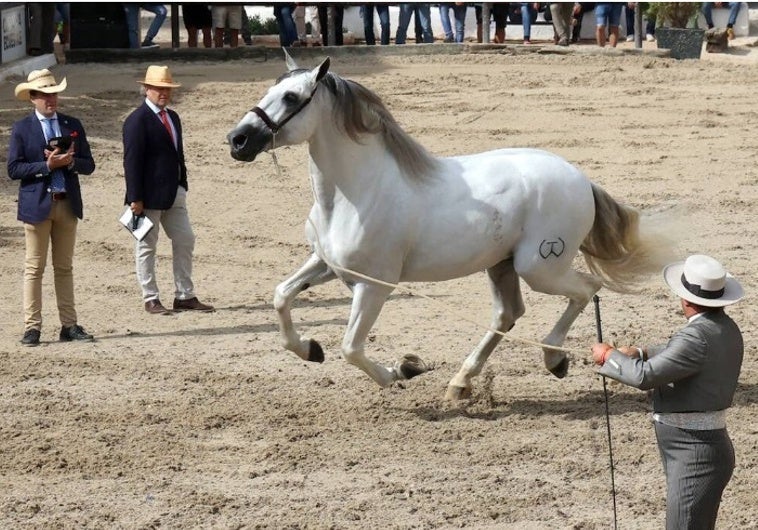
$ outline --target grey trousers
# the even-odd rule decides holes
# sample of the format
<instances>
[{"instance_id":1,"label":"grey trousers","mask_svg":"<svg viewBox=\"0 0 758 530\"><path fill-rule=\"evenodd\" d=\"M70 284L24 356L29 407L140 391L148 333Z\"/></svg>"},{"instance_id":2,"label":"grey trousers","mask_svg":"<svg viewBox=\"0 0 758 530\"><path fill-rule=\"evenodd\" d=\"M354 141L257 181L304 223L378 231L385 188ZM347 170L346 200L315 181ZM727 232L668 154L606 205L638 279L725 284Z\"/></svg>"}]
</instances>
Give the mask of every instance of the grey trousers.
<instances>
[{"instance_id":1,"label":"grey trousers","mask_svg":"<svg viewBox=\"0 0 758 530\"><path fill-rule=\"evenodd\" d=\"M666 530L714 530L719 507L723 491L731 478L735 463L734 449L726 429L697 431L681 429L654 421L656 435L667 482Z\"/></svg>"},{"instance_id":2,"label":"grey trousers","mask_svg":"<svg viewBox=\"0 0 758 530\"><path fill-rule=\"evenodd\" d=\"M135 246L136 272L142 290L143 302L158 299L159 292L155 270L157 247L159 231L161 225L172 243L172 252L173 274L175 287L174 298L181 300L186 300L194 297L194 286L192 280L192 263L195 240L195 236L191 227L186 204L186 191L183 187L179 186L174 204L167 210L158 210L148 209L144 210L145 215L154 223L154 227L141 242L137 242Z\"/></svg>"}]
</instances>

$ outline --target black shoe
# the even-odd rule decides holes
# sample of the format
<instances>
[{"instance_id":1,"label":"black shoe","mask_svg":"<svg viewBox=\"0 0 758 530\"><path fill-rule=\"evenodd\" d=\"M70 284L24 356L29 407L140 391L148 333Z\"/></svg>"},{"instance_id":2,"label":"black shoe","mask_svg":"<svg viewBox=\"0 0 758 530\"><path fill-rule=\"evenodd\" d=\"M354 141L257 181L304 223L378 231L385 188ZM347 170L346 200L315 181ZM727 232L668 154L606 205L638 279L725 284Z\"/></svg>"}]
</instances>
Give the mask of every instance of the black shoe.
<instances>
[{"instance_id":1,"label":"black shoe","mask_svg":"<svg viewBox=\"0 0 758 530\"><path fill-rule=\"evenodd\" d=\"M142 42L141 47L144 48L154 48L158 47L158 45L154 43L151 39L146 39Z\"/></svg>"},{"instance_id":2,"label":"black shoe","mask_svg":"<svg viewBox=\"0 0 758 530\"><path fill-rule=\"evenodd\" d=\"M84 329L80 326L76 324L68 327L62 327L60 333L59 337L60 341L64 342L73 341L93 341L94 337L90 334L86 333Z\"/></svg>"},{"instance_id":3,"label":"black shoe","mask_svg":"<svg viewBox=\"0 0 758 530\"><path fill-rule=\"evenodd\" d=\"M34 329L26 330L21 341L22 344L26 346L36 346L40 344L40 330Z\"/></svg>"}]
</instances>

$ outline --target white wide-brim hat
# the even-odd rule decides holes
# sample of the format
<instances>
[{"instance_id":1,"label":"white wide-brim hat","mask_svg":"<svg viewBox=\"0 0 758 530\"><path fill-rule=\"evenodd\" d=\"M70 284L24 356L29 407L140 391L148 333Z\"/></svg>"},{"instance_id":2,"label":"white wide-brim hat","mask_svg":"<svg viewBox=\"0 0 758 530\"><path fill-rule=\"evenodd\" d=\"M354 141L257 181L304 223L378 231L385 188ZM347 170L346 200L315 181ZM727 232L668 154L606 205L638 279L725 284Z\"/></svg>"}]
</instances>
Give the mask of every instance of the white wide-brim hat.
<instances>
[{"instance_id":1,"label":"white wide-brim hat","mask_svg":"<svg viewBox=\"0 0 758 530\"><path fill-rule=\"evenodd\" d=\"M19 84L14 90L16 98L25 101L30 100L30 91L35 91L47 94L59 93L65 90L67 86L67 82L65 77L60 83L57 83L52 73L47 69L35 70L29 73L27 81Z\"/></svg>"},{"instance_id":2,"label":"white wide-brim hat","mask_svg":"<svg viewBox=\"0 0 758 530\"><path fill-rule=\"evenodd\" d=\"M743 289L737 280L714 258L704 255L692 255L682 262L671 263L663 269L664 280L674 293L680 297L692 303L707 307L722 307L733 304L741 300L744 295Z\"/></svg>"}]
</instances>

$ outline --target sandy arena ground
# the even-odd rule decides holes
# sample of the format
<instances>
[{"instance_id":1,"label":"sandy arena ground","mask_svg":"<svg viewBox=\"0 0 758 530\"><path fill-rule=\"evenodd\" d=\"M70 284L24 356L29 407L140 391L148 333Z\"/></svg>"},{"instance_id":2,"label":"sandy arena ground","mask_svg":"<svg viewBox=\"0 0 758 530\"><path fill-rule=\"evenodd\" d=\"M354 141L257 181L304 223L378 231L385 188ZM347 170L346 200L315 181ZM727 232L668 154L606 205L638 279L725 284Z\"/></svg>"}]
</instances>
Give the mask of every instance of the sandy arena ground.
<instances>
[{"instance_id":1,"label":"sandy arena ground","mask_svg":"<svg viewBox=\"0 0 758 530\"><path fill-rule=\"evenodd\" d=\"M302 228L312 201L305 145L279 149L281 178L268 154L249 165L231 160L224 136L285 69L282 60L264 62L168 63L180 83L173 106L182 116L190 184L189 209L197 239L194 277L199 298L216 305L216 313L155 317L144 313L134 272L132 240L116 220L123 207L121 122L140 102L137 84L149 63L63 65L54 69L70 86L60 99L61 111L83 119L98 167L94 175L82 177L86 219L79 225L75 270L79 321L98 338L93 344L60 344L50 264L44 280L43 345L34 349L21 348L23 228L16 218L17 182L0 179L0 528L205 528L370 529L383 528L612 529L613 516L602 384L588 360L596 329L592 307L579 317L565 345L572 349L570 374L561 381L546 372L538 348L504 340L476 382L471 400L444 402L445 386L484 331L455 315L463 312L482 325L489 323L489 293L483 273L444 283L411 286L443 304L399 292L392 296L370 336L368 355L388 364L406 353L417 353L437 367L419 378L383 390L341 358L339 349L350 305L350 291L336 282L302 293L292 313L301 332L320 340L328 356L322 365L306 363L280 347L272 290L309 256ZM749 296L728 311L743 328L747 351L729 423L739 464L723 498L718 528L756 528L758 477L758 376L753 299L756 288L758 113L754 107L758 73L751 48L742 53L682 62L645 56L502 54L332 58L332 70L378 92L399 122L434 154L444 156L512 146L541 147L566 157L619 200L649 212L679 206L690 229L680 242L679 255L700 252L717 256L742 282ZM619 529L661 529L664 516L664 481L644 393L609 382ZM676 299L657 276L645 283L639 296L600 291L605 337L622 343L662 342L683 323ZM511 333L540 341L563 310L564 301L524 289L527 312ZM11 123L31 110L13 97L14 78L0 86L2 158L4 163ZM158 274L165 304L172 302L170 244L162 233Z\"/></svg>"}]
</instances>

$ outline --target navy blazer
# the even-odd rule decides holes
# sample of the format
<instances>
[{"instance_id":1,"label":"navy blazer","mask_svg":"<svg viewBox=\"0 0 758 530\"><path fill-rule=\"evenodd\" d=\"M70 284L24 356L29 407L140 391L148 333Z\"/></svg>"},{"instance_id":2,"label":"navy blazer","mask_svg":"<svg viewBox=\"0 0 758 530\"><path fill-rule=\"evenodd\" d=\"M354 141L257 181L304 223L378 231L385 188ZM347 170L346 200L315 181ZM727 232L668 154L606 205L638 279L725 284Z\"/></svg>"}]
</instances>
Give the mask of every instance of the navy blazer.
<instances>
[{"instance_id":1,"label":"navy blazer","mask_svg":"<svg viewBox=\"0 0 758 530\"><path fill-rule=\"evenodd\" d=\"M166 109L177 133L177 148L174 147L171 137L158 116L147 104L143 103L126 118L123 128L124 166L126 185L125 204L142 201L145 209L167 210L173 206L179 185L188 190L186 165L184 159L181 122L177 113L170 109Z\"/></svg>"},{"instance_id":2,"label":"navy blazer","mask_svg":"<svg viewBox=\"0 0 758 530\"><path fill-rule=\"evenodd\" d=\"M52 195L48 192L52 177L45 160L44 151L47 144L42 126L34 112L13 124L10 141L7 165L9 178L20 181L18 203L18 220L30 223L38 223L46 220L49 216L52 205ZM79 219L83 218L83 205L78 174L90 175L94 171L95 165L83 126L79 120L57 112L58 124L62 135L74 137L74 164L72 169L62 168L65 178L65 187L72 210Z\"/></svg>"}]
</instances>

